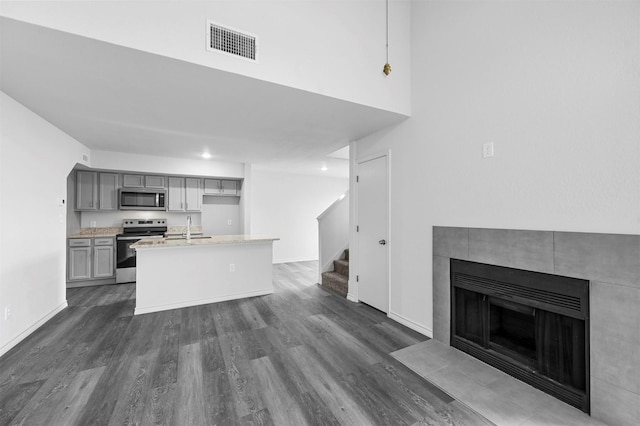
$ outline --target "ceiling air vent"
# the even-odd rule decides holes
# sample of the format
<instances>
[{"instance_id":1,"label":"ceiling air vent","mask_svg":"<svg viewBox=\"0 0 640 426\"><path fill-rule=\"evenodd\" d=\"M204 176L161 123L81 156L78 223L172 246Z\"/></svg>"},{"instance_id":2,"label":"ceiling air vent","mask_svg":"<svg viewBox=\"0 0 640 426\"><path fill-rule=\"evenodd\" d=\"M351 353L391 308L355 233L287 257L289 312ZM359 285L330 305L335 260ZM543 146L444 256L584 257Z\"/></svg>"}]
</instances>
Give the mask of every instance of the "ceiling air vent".
<instances>
[{"instance_id":1,"label":"ceiling air vent","mask_svg":"<svg viewBox=\"0 0 640 426\"><path fill-rule=\"evenodd\" d=\"M233 29L219 25L208 20L207 48L208 50L226 54L252 61L257 61L257 37L253 35Z\"/></svg>"}]
</instances>

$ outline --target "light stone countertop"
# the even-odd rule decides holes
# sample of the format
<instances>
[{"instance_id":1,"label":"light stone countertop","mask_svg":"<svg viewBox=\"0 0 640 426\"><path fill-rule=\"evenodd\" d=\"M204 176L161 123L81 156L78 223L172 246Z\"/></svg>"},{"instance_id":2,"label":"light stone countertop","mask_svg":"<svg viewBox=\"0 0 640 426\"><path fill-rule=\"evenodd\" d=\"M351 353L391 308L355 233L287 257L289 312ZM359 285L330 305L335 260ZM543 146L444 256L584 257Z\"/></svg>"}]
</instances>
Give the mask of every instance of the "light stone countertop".
<instances>
[{"instance_id":1,"label":"light stone countertop","mask_svg":"<svg viewBox=\"0 0 640 426\"><path fill-rule=\"evenodd\" d=\"M191 241L187 242L186 238L177 239L175 238L146 238L138 241L130 247L134 249L151 248L165 248L187 246L201 246L227 244L242 244L251 243L272 242L280 239L276 237L246 235L217 235L219 236L199 237L192 237Z\"/></svg>"},{"instance_id":2,"label":"light stone countertop","mask_svg":"<svg viewBox=\"0 0 640 426\"><path fill-rule=\"evenodd\" d=\"M122 228L116 227L103 227L99 228L81 228L79 233L66 236L68 239L85 238L115 237L118 233L119 234L123 232Z\"/></svg>"}]
</instances>

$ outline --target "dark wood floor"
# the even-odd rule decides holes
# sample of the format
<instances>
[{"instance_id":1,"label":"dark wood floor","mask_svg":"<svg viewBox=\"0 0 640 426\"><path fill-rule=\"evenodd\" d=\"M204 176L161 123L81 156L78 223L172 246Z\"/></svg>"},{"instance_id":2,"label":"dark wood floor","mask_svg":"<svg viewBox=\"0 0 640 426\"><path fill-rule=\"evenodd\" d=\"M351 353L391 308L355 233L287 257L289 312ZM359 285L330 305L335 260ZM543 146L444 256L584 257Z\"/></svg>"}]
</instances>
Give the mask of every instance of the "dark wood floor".
<instances>
[{"instance_id":1,"label":"dark wood floor","mask_svg":"<svg viewBox=\"0 0 640 426\"><path fill-rule=\"evenodd\" d=\"M68 307L0 359L0 424L49 425L138 424L212 425L257 424L294 425L314 424L476 425L489 423L390 357L388 353L426 339L420 335L390 320L383 314L365 305L351 303L317 286L317 262L274 265L275 294L267 296L137 316L133 316L135 289L133 284L68 289Z\"/></svg>"}]
</instances>

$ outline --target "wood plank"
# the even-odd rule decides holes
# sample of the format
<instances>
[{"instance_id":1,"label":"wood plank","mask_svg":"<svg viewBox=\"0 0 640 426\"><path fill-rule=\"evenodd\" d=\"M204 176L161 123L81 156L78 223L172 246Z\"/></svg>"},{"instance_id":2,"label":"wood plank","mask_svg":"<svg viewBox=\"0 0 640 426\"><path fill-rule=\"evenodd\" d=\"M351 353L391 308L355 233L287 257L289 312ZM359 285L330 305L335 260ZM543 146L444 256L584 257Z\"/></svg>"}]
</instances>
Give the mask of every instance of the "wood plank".
<instances>
[{"instance_id":1,"label":"wood plank","mask_svg":"<svg viewBox=\"0 0 640 426\"><path fill-rule=\"evenodd\" d=\"M23 407L42 386L45 380L41 380L35 382L19 384L10 389L1 393L0 396L0 425L8 425L14 418L21 411Z\"/></svg>"},{"instance_id":2,"label":"wood plank","mask_svg":"<svg viewBox=\"0 0 640 426\"><path fill-rule=\"evenodd\" d=\"M154 425L169 425L174 424L173 420L174 406L176 398L176 393L177 383L172 383L168 385L151 389L151 391L146 394L141 424Z\"/></svg>"},{"instance_id":3,"label":"wood plank","mask_svg":"<svg viewBox=\"0 0 640 426\"><path fill-rule=\"evenodd\" d=\"M264 401L275 424L289 424L302 426L309 424L302 411L296 403L282 382L270 361L266 356L252 361L251 364L261 388Z\"/></svg>"},{"instance_id":4,"label":"wood plank","mask_svg":"<svg viewBox=\"0 0 640 426\"><path fill-rule=\"evenodd\" d=\"M60 398L56 404L52 404L52 409L48 418L44 424L55 425L70 425L77 424L79 418L86 403L104 371L106 367L100 367L82 371L74 378L65 393L59 393Z\"/></svg>"},{"instance_id":5,"label":"wood plank","mask_svg":"<svg viewBox=\"0 0 640 426\"><path fill-rule=\"evenodd\" d=\"M144 405L147 393L153 378L152 373L154 366L158 358L158 351L148 353L143 356L134 357L129 366L126 383L120 386L121 389L109 420L109 425L135 424L140 422L144 415Z\"/></svg>"},{"instance_id":6,"label":"wood plank","mask_svg":"<svg viewBox=\"0 0 640 426\"><path fill-rule=\"evenodd\" d=\"M205 414L204 385L204 378L202 368L201 352L199 343L194 343L180 347L178 373L178 379L176 393L176 399L173 418L180 424L189 425L206 425L211 423L207 421Z\"/></svg>"},{"instance_id":7,"label":"wood plank","mask_svg":"<svg viewBox=\"0 0 640 426\"><path fill-rule=\"evenodd\" d=\"M310 384L318 393L320 397L338 420L343 424L347 424L362 425L375 423L375 419L370 417L365 410L362 409L359 404L350 397L349 393L331 373L315 360L313 356L305 347L299 346L289 350L290 355L297 366L305 372L306 377Z\"/></svg>"}]
</instances>

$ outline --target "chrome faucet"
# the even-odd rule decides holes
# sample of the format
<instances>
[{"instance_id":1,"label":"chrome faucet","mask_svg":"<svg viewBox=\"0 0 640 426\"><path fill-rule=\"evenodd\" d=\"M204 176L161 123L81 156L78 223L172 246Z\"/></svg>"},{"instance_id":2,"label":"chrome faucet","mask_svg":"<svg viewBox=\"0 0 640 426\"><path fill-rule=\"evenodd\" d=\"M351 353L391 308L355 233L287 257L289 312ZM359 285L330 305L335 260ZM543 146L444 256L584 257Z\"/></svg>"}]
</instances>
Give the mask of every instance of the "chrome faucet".
<instances>
[{"instance_id":1,"label":"chrome faucet","mask_svg":"<svg viewBox=\"0 0 640 426\"><path fill-rule=\"evenodd\" d=\"M191 228L192 222L191 217L189 214L186 218L186 225L187 223L186 230L186 239L189 243L191 239Z\"/></svg>"}]
</instances>

